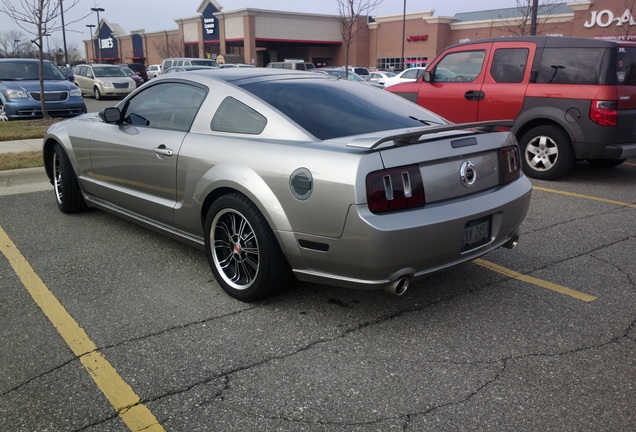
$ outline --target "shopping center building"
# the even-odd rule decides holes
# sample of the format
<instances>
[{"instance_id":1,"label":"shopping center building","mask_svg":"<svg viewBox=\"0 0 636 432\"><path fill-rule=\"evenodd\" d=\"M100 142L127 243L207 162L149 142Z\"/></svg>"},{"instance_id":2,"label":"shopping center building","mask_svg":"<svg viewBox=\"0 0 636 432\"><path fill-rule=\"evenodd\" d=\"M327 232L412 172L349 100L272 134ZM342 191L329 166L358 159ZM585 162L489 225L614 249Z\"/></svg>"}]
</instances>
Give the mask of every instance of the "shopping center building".
<instances>
[{"instance_id":1,"label":"shopping center building","mask_svg":"<svg viewBox=\"0 0 636 432\"><path fill-rule=\"evenodd\" d=\"M169 57L190 57L207 58L221 55L229 61L264 66L271 61L282 61L286 59L300 59L313 62L317 67L344 65L345 53L340 16L309 14L247 8L227 11L215 0L203 0L193 16L175 19L177 29L148 32L142 29L127 31L105 19L101 20L92 40L84 41L88 60L92 62L155 64ZM401 69L403 64L407 67L424 65L445 47L454 44L483 38L530 34L530 11L512 7L506 9L488 10L472 12L458 12L453 16L436 16L434 10L383 16L362 17L356 22L360 29L349 50L349 64L384 69ZM626 5L635 3L622 0L582 0L539 6L536 28L539 35L568 36L615 39L636 39L636 14ZM515 7L518 2L510 0Z\"/></svg>"}]
</instances>

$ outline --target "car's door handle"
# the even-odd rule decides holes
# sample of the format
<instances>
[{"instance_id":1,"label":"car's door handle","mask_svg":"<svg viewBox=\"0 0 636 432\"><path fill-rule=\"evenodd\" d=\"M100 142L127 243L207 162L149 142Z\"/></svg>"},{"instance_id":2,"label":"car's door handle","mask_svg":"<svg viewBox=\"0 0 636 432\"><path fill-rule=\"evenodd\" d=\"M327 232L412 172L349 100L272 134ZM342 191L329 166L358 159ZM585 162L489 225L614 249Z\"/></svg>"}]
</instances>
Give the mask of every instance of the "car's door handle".
<instances>
[{"instance_id":1,"label":"car's door handle","mask_svg":"<svg viewBox=\"0 0 636 432\"><path fill-rule=\"evenodd\" d=\"M465 99L471 101L480 101L484 99L485 98L485 94L483 91L479 90L472 90L465 93Z\"/></svg>"},{"instance_id":2,"label":"car's door handle","mask_svg":"<svg viewBox=\"0 0 636 432\"><path fill-rule=\"evenodd\" d=\"M173 150L169 149L164 145L160 145L159 147L153 148L153 150L157 156L157 157L162 158L166 156L169 156L167 157L173 156Z\"/></svg>"}]
</instances>

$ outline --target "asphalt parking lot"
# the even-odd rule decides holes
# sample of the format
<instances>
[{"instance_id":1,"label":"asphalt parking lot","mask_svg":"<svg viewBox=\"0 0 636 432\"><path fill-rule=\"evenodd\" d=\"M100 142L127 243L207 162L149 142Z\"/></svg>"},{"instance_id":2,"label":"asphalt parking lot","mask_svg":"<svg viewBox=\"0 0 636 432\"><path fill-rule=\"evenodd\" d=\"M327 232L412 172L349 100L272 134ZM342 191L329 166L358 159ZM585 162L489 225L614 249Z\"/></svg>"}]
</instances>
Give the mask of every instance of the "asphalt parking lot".
<instances>
[{"instance_id":1,"label":"asphalt parking lot","mask_svg":"<svg viewBox=\"0 0 636 432\"><path fill-rule=\"evenodd\" d=\"M230 298L214 283L204 253L97 210L70 216L59 213L51 191L0 196L0 344L0 431L110 431L147 430L190 431L454 431L469 430L606 431L633 430L636 420L636 162L632 160L610 171L578 163L566 179L556 182L534 181L533 201L516 249L495 251L482 259L413 284L402 297L305 284L267 301L247 305Z\"/></svg>"}]
</instances>

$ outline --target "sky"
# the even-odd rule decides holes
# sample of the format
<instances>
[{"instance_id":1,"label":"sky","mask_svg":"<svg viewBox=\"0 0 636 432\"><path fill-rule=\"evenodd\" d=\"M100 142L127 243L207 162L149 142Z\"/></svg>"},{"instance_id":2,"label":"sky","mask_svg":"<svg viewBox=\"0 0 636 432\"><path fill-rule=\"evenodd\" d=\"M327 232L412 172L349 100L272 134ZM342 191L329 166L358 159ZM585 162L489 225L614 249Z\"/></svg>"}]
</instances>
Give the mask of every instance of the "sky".
<instances>
[{"instance_id":1,"label":"sky","mask_svg":"<svg viewBox=\"0 0 636 432\"><path fill-rule=\"evenodd\" d=\"M178 18L188 18L196 16L202 0L80 0L78 4L65 14L67 47L73 46L83 51L83 40L89 39L89 29L85 25L98 23L96 15L89 10L93 7L99 7L106 10L99 15L110 23L120 25L126 32L143 29L147 32L178 29L174 20ZM337 15L337 0L304 1L300 0L235 0L215 0L226 12L244 8L251 8L282 11ZM414 0L406 0L406 13L433 10L436 16L452 16L456 13L512 7L517 5L517 0L482 0L478 2L468 2L464 0L440 0L436 1ZM403 14L404 1L398 0L384 0L372 15ZM29 37L4 13L0 12L0 31L17 30ZM54 50L62 46L62 31L56 31L49 39L50 49ZM12 3L19 4L19 0L13 0ZM72 1L66 0L67 6ZM28 4L34 0L27 0ZM51 0L52 4L58 0ZM84 18L87 13L91 14Z\"/></svg>"}]
</instances>

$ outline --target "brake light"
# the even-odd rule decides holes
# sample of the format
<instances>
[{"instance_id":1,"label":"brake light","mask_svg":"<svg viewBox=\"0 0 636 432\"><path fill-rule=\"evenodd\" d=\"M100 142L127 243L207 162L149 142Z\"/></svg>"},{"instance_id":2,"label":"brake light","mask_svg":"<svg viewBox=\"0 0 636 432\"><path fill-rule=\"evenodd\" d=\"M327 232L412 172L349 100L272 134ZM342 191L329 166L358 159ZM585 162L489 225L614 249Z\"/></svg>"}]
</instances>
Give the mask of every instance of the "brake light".
<instances>
[{"instance_id":1,"label":"brake light","mask_svg":"<svg viewBox=\"0 0 636 432\"><path fill-rule=\"evenodd\" d=\"M367 200L370 211L374 213L384 213L422 207L425 203L425 198L424 189L419 167L417 164L411 166L396 168L374 172L369 174L366 180Z\"/></svg>"},{"instance_id":2,"label":"brake light","mask_svg":"<svg viewBox=\"0 0 636 432\"><path fill-rule=\"evenodd\" d=\"M509 146L511 147L506 147L499 150L500 183L500 184L504 185L517 179L521 174L521 167L519 150L517 146Z\"/></svg>"},{"instance_id":3,"label":"brake light","mask_svg":"<svg viewBox=\"0 0 636 432\"><path fill-rule=\"evenodd\" d=\"M618 114L616 109L617 105L616 101L608 101L592 100L590 111L590 119L594 122L602 126L617 126Z\"/></svg>"}]
</instances>

